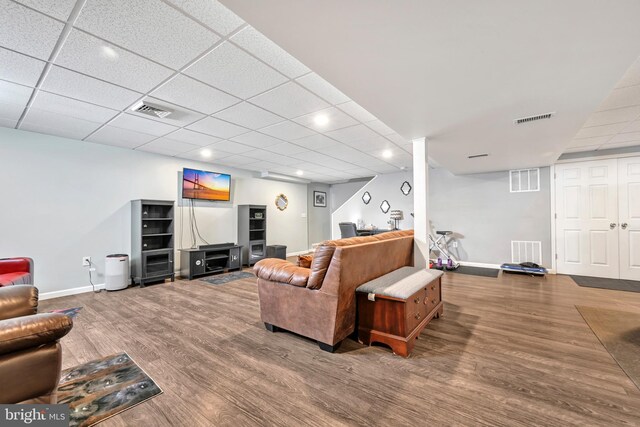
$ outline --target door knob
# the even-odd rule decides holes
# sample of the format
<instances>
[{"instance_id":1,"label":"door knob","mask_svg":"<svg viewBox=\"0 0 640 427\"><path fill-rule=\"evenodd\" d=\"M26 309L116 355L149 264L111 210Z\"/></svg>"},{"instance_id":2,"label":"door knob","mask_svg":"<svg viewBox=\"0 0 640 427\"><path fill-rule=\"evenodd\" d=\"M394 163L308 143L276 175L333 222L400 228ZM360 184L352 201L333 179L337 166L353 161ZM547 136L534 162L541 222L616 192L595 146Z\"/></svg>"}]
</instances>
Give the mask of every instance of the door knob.
<instances>
[{"instance_id":1,"label":"door knob","mask_svg":"<svg viewBox=\"0 0 640 427\"><path fill-rule=\"evenodd\" d=\"M627 223L622 223L621 226L622 229L626 229L628 225Z\"/></svg>"},{"instance_id":2,"label":"door knob","mask_svg":"<svg viewBox=\"0 0 640 427\"><path fill-rule=\"evenodd\" d=\"M610 229L614 229L615 228L617 224L615 223L610 223Z\"/></svg>"}]
</instances>

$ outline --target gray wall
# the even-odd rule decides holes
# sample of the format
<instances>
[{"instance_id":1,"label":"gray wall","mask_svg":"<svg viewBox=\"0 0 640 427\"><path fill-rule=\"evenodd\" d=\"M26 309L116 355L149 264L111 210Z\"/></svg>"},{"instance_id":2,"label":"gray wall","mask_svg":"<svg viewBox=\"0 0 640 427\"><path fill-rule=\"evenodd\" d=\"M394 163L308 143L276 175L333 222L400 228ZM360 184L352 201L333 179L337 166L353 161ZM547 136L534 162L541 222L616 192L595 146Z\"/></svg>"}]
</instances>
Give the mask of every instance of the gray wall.
<instances>
[{"instance_id":1,"label":"gray wall","mask_svg":"<svg viewBox=\"0 0 640 427\"><path fill-rule=\"evenodd\" d=\"M458 252L461 259L473 262L497 264L511 261L511 240L542 241L543 265L551 268L550 169L546 167L540 169L540 192L509 193L509 171L456 176L443 169L430 169L429 215L434 229L454 230L458 236Z\"/></svg>"},{"instance_id":2,"label":"gray wall","mask_svg":"<svg viewBox=\"0 0 640 427\"><path fill-rule=\"evenodd\" d=\"M309 246L314 243L320 242L331 239L331 213L329 204L328 202L327 207L315 207L313 195L314 191L321 191L327 193L327 199L329 196L331 187L326 184L312 183L307 186L308 190L307 203L307 208L309 224L308 237Z\"/></svg>"},{"instance_id":3,"label":"gray wall","mask_svg":"<svg viewBox=\"0 0 640 427\"><path fill-rule=\"evenodd\" d=\"M232 202L197 202L196 214L201 235L211 243L236 242L237 204L263 204L268 206L267 243L287 245L289 253L309 249L308 228L315 229L315 225L307 223L307 185L256 179L251 173L211 164L4 128L0 128L0 198L3 202L0 211L0 257L29 256L35 258L35 276L42 293L88 286L88 270L81 265L82 256L91 256L97 268L95 283L103 283L104 256L111 253L130 253L130 200L139 198L177 200L179 196L179 174L184 167L232 173ZM188 209L178 206L176 210L176 247L189 247ZM273 201L280 192L288 196L289 206L285 211L277 210Z\"/></svg>"},{"instance_id":4,"label":"gray wall","mask_svg":"<svg viewBox=\"0 0 640 427\"><path fill-rule=\"evenodd\" d=\"M334 212L345 203L357 192L371 180L369 178L364 180L360 180L336 184L332 184L329 197L331 214Z\"/></svg>"}]
</instances>

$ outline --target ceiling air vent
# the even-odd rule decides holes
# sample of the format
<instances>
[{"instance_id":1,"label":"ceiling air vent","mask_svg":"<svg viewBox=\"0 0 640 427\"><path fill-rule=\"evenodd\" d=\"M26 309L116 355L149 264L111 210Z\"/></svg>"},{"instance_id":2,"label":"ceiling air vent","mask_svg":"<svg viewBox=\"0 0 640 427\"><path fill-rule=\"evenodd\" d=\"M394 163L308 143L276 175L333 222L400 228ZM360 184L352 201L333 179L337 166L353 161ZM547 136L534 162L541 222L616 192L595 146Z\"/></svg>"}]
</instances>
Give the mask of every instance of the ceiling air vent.
<instances>
[{"instance_id":1,"label":"ceiling air vent","mask_svg":"<svg viewBox=\"0 0 640 427\"><path fill-rule=\"evenodd\" d=\"M515 119L514 122L516 124L521 124L544 119L550 119L554 114L555 116L555 112L551 112L549 113L548 113L532 116Z\"/></svg>"},{"instance_id":2,"label":"ceiling air vent","mask_svg":"<svg viewBox=\"0 0 640 427\"><path fill-rule=\"evenodd\" d=\"M154 117L164 118L171 114L173 111L166 110L148 103L141 102L132 107L132 111L147 115Z\"/></svg>"}]
</instances>

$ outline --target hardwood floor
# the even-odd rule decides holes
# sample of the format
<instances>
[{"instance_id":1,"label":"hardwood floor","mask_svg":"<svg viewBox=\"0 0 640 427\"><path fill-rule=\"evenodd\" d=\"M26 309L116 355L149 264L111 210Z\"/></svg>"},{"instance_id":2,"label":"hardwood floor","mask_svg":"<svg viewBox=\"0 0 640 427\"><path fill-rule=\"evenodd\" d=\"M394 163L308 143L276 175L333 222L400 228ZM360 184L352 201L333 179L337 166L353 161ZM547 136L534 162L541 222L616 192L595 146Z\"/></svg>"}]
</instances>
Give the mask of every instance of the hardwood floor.
<instances>
[{"instance_id":1,"label":"hardwood floor","mask_svg":"<svg viewBox=\"0 0 640 427\"><path fill-rule=\"evenodd\" d=\"M63 340L64 368L125 350L163 389L165 393L101 424L105 426L306 425L486 425L497 426L640 425L640 393L596 338L573 305L608 307L625 311L640 311L640 294L578 287L568 276L549 276L545 279L511 275L490 278L447 273L443 279L444 317L431 322L421 335L409 359L394 356L387 347L365 347L348 339L334 355L320 351L316 343L289 333L269 333L260 321L257 291L254 278L216 286L197 281L182 281L112 293L84 294L41 302L41 311L84 305L71 333Z\"/></svg>"}]
</instances>

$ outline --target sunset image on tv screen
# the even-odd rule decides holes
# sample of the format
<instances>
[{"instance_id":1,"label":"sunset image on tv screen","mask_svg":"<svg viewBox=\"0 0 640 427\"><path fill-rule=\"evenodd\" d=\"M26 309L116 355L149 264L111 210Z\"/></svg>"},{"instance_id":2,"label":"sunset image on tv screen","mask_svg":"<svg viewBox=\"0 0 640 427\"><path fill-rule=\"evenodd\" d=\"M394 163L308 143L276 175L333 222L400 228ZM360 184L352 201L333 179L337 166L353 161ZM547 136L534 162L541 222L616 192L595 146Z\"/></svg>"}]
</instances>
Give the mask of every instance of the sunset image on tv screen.
<instances>
[{"instance_id":1,"label":"sunset image on tv screen","mask_svg":"<svg viewBox=\"0 0 640 427\"><path fill-rule=\"evenodd\" d=\"M183 169L183 185L182 198L211 200L228 201L230 198L230 175L189 169Z\"/></svg>"}]
</instances>

